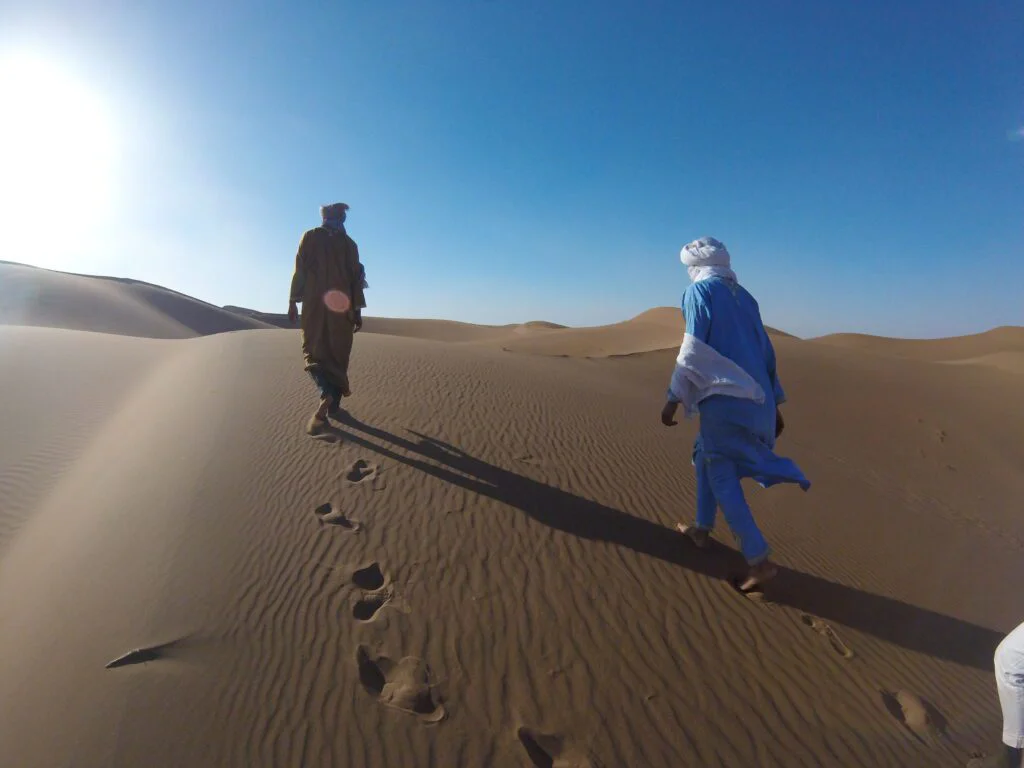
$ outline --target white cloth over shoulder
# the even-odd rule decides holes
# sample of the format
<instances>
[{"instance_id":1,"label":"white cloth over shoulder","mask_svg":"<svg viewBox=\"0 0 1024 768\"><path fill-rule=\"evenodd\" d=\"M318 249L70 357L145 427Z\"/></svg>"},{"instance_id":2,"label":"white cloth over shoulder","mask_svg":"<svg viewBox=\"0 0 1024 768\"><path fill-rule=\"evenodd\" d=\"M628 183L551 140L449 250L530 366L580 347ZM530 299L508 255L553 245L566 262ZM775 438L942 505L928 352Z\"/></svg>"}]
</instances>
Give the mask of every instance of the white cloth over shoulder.
<instances>
[{"instance_id":1,"label":"white cloth over shoulder","mask_svg":"<svg viewBox=\"0 0 1024 768\"><path fill-rule=\"evenodd\" d=\"M673 399L682 404L688 418L696 414L698 404L707 397L721 395L752 400L760 404L765 402L765 393L761 386L740 366L691 334L685 333L670 384L670 393Z\"/></svg>"},{"instance_id":2,"label":"white cloth over shoulder","mask_svg":"<svg viewBox=\"0 0 1024 768\"><path fill-rule=\"evenodd\" d=\"M722 277L736 281L736 276L731 267L731 255L723 243L712 237L703 237L689 243L682 248L680 254L681 263L686 266L690 279L694 283L714 277Z\"/></svg>"}]
</instances>

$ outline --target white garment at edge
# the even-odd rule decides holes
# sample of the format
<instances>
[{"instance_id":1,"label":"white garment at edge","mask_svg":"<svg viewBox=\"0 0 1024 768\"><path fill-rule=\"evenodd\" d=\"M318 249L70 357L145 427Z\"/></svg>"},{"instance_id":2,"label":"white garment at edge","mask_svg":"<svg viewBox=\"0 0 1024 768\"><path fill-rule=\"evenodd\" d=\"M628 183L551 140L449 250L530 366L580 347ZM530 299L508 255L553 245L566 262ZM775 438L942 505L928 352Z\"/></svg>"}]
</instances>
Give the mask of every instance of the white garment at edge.
<instances>
[{"instance_id":1,"label":"white garment at edge","mask_svg":"<svg viewBox=\"0 0 1024 768\"><path fill-rule=\"evenodd\" d=\"M1003 716L1003 741L1007 746L1019 749L1024 748L1024 622L1005 637L996 650L994 660L996 683Z\"/></svg>"}]
</instances>

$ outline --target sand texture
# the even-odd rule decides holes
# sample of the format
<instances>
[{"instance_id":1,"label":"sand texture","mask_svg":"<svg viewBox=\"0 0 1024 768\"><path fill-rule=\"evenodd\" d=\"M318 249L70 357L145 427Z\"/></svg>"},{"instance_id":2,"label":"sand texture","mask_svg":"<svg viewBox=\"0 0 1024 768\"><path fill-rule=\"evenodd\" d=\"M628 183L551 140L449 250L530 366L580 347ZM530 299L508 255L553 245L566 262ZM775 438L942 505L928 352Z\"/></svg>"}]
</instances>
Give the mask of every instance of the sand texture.
<instances>
[{"instance_id":1,"label":"sand texture","mask_svg":"<svg viewBox=\"0 0 1024 768\"><path fill-rule=\"evenodd\" d=\"M0 330L0 766L605 766L963 766L973 752L991 750L1001 731L990 658L1002 635L1022 620L1018 588L1024 576L1024 418L1019 367L948 363L1018 354L1019 328L969 340L930 341L928 356L890 353L900 342L841 344L774 336L789 401L781 451L797 460L814 482L813 490L749 488L749 499L782 568L779 578L757 600L735 593L728 580L743 564L724 525L706 554L689 547L674 525L691 520L695 490L690 457L695 421L666 430L657 419L681 330L668 310L599 330L529 326L494 330L401 320L356 337L349 416L315 439L302 432L316 395L302 368L297 333L222 311L259 329L204 335L210 306L152 286L42 273L32 278L58 307L28 301ZM3 291L26 280L17 267L1 266Z\"/></svg>"}]
</instances>

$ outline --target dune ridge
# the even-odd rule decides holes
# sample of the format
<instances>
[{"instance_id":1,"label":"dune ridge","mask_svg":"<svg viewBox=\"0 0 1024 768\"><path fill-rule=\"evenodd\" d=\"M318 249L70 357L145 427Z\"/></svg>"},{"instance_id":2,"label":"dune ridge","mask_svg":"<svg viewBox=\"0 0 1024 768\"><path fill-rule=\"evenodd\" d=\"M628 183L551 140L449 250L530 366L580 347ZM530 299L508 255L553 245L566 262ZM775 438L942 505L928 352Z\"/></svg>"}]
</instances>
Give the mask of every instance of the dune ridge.
<instances>
[{"instance_id":1,"label":"dune ridge","mask_svg":"<svg viewBox=\"0 0 1024 768\"><path fill-rule=\"evenodd\" d=\"M120 278L89 276L53 271L0 260L0 324L38 326L93 331L113 334L165 339L184 338L245 329L271 328L255 318L247 318L177 292L147 283Z\"/></svg>"},{"instance_id":2,"label":"dune ridge","mask_svg":"<svg viewBox=\"0 0 1024 768\"><path fill-rule=\"evenodd\" d=\"M940 362L954 361L1012 352L1024 352L1024 327L1001 327L977 334L936 339L901 339L858 334L836 334L815 338L813 342L842 348L923 361Z\"/></svg>"}]
</instances>

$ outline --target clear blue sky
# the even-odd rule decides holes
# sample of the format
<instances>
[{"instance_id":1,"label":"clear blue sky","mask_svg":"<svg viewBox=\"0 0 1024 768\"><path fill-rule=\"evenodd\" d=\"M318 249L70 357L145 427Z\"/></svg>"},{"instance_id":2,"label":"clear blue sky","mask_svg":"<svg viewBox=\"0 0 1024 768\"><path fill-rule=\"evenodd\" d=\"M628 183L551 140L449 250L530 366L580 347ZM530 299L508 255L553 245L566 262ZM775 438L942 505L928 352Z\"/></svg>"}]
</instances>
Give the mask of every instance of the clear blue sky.
<instances>
[{"instance_id":1,"label":"clear blue sky","mask_svg":"<svg viewBox=\"0 0 1024 768\"><path fill-rule=\"evenodd\" d=\"M370 314L499 323L544 319L576 325L617 321L656 305L676 305L687 282L677 251L690 239L710 233L729 245L740 280L758 296L767 323L804 335L844 330L911 336L963 333L1024 321L1024 4L1018 0L975 2L613 2L556 0L381 0L331 3L153 2L6 0L0 11L0 49L27 49L56 61L101 99L117 135L113 209L58 253L10 245L0 258L148 279L216 303L284 312L295 247L303 230L317 224L319 204L339 200L351 204L349 226L368 268ZM64 221L60 179L54 177L46 215L55 228Z\"/></svg>"}]
</instances>

